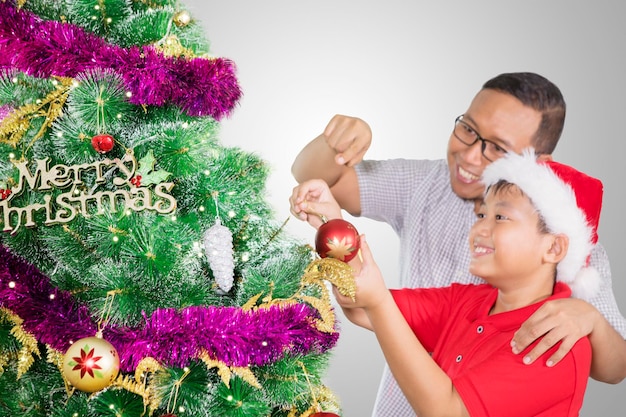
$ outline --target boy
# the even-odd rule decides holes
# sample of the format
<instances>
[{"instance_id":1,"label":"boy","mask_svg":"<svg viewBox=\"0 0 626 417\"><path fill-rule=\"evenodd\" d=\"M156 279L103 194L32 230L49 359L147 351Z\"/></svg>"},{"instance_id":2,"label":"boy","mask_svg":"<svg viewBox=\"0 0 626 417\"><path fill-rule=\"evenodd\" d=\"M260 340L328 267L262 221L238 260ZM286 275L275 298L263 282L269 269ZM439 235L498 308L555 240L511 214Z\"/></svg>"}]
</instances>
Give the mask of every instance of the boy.
<instances>
[{"instance_id":1,"label":"boy","mask_svg":"<svg viewBox=\"0 0 626 417\"><path fill-rule=\"evenodd\" d=\"M602 182L557 162L538 162L533 152L527 151L520 155L511 153L489 165L482 176L487 191L477 210L477 219L470 231L469 240L471 252L470 273L483 279L487 284L454 284L444 288L388 290L364 239L362 243L363 263L357 277L356 303L335 291L336 298L350 321L375 332L391 371L414 411L421 417L433 415L468 416L578 416L591 367L591 347L588 338L581 338L558 364L542 361L528 365L510 350L510 340L523 321L547 301L569 297L573 291L577 297L592 298L598 288L599 276L588 264L588 257L596 241L602 196ZM336 217L339 206L331 202L322 214ZM557 345L545 355L552 355Z\"/></svg>"}]
</instances>

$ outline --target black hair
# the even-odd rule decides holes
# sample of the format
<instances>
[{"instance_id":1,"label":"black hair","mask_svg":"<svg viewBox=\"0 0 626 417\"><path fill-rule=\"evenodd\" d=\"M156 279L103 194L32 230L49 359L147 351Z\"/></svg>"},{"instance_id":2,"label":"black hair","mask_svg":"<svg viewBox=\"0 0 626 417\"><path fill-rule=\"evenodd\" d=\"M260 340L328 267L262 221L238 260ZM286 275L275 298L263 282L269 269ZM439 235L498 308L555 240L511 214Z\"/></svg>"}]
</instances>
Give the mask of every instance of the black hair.
<instances>
[{"instance_id":1,"label":"black hair","mask_svg":"<svg viewBox=\"0 0 626 417\"><path fill-rule=\"evenodd\" d=\"M553 83L546 78L538 74L530 72L517 72L515 73L503 73L491 79L484 83L483 89L491 89L509 94L521 101L524 105L541 112L542 118L539 126L532 140L532 144L537 154L552 154L560 138L564 125L566 109L566 105L560 89Z\"/></svg>"},{"instance_id":2,"label":"black hair","mask_svg":"<svg viewBox=\"0 0 626 417\"><path fill-rule=\"evenodd\" d=\"M548 227L546 222L544 218L540 212L536 208L532 200L520 187L513 183L509 182L505 180L500 180L493 184L486 189L485 194L491 191L495 195L505 192L517 192L526 197L529 198L530 201L538 215L538 228L539 232L545 234L552 233Z\"/></svg>"}]
</instances>

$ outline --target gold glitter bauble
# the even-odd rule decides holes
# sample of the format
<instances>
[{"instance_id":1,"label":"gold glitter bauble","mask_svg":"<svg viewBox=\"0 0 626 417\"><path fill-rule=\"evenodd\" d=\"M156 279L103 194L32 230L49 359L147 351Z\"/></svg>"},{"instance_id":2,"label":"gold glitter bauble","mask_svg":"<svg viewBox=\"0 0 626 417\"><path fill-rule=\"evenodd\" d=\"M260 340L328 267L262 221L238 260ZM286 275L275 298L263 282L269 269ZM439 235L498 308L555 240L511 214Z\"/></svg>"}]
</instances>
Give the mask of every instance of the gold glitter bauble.
<instances>
[{"instance_id":1,"label":"gold glitter bauble","mask_svg":"<svg viewBox=\"0 0 626 417\"><path fill-rule=\"evenodd\" d=\"M110 343L103 339L98 337L87 337L74 342L67 351L63 360L63 374L65 378L71 385L80 390L86 392L95 392L107 387L115 380L119 372L119 357L116 350Z\"/></svg>"},{"instance_id":2,"label":"gold glitter bauble","mask_svg":"<svg viewBox=\"0 0 626 417\"><path fill-rule=\"evenodd\" d=\"M176 25L176 26L181 27L187 26L191 21L191 17L189 13L189 12L183 10L178 12L174 15L173 20Z\"/></svg>"}]
</instances>

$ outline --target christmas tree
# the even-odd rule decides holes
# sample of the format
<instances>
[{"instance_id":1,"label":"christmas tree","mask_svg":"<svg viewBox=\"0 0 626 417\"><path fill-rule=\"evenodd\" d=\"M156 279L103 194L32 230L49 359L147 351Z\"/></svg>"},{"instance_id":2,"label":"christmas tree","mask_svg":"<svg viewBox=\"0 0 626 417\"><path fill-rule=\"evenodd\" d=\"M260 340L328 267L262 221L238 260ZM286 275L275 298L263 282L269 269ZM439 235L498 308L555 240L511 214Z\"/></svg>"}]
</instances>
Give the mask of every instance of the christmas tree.
<instances>
[{"instance_id":1,"label":"christmas tree","mask_svg":"<svg viewBox=\"0 0 626 417\"><path fill-rule=\"evenodd\" d=\"M346 277L344 268L317 258L311 247L290 237L264 198L268 168L260 156L219 143L219 121L232 114L242 93L236 79L234 62L213 56L202 29L178 0L1 0L0 5L0 226L4 232L0 237L0 416L307 416L340 413L337 400L321 379L338 336L336 322L325 280L340 284Z\"/></svg>"}]
</instances>

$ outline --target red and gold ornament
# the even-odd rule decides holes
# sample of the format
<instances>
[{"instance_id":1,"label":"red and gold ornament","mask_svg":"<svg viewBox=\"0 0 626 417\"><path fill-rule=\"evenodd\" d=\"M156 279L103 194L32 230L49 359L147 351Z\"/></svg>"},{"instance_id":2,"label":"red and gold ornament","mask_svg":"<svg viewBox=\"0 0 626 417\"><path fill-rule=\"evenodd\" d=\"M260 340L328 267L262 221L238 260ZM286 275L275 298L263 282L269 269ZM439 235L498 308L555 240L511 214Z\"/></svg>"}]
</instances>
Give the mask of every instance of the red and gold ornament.
<instances>
[{"instance_id":1,"label":"red and gold ornament","mask_svg":"<svg viewBox=\"0 0 626 417\"><path fill-rule=\"evenodd\" d=\"M63 374L65 378L71 385L80 390L86 392L95 392L104 389L113 383L119 372L119 357L117 351L110 343L103 339L95 336L81 339L73 343L67 351L63 360Z\"/></svg>"},{"instance_id":2,"label":"red and gold ornament","mask_svg":"<svg viewBox=\"0 0 626 417\"><path fill-rule=\"evenodd\" d=\"M91 142L92 146L97 152L102 154L107 153L113 149L115 142L114 137L108 134L100 134L93 136Z\"/></svg>"},{"instance_id":3,"label":"red and gold ornament","mask_svg":"<svg viewBox=\"0 0 626 417\"><path fill-rule=\"evenodd\" d=\"M329 412L319 412L312 414L311 417L339 417L337 414Z\"/></svg>"},{"instance_id":4,"label":"red and gold ornament","mask_svg":"<svg viewBox=\"0 0 626 417\"><path fill-rule=\"evenodd\" d=\"M318 228L315 239L315 247L318 254L323 258L329 257L337 259L344 262L348 262L354 258L358 253L360 246L359 234L355 227L350 223L342 219L333 219L325 222Z\"/></svg>"}]
</instances>

